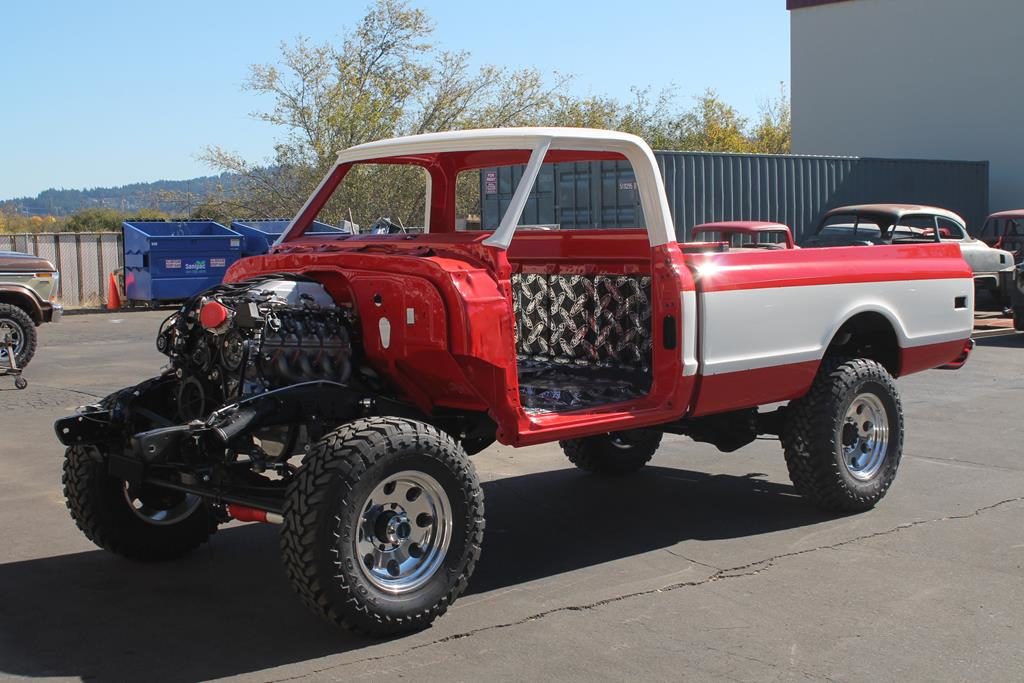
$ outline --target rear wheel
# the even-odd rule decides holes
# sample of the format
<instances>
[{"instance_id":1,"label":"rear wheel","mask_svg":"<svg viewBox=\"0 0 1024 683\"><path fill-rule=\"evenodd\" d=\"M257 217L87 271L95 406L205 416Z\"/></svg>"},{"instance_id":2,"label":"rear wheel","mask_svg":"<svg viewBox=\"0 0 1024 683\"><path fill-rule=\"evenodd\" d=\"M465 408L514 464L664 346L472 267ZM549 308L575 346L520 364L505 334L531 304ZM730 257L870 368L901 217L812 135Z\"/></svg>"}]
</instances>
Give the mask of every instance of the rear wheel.
<instances>
[{"instance_id":1,"label":"rear wheel","mask_svg":"<svg viewBox=\"0 0 1024 683\"><path fill-rule=\"evenodd\" d=\"M4 338L9 341L9 346L13 348L15 360L18 368L22 368L30 362L35 353L37 342L37 331L34 323L30 316L22 309L10 304L0 304L0 367L12 368L8 344L3 343Z\"/></svg>"},{"instance_id":2,"label":"rear wheel","mask_svg":"<svg viewBox=\"0 0 1024 683\"><path fill-rule=\"evenodd\" d=\"M575 439L559 441L559 443L569 460L579 468L592 473L607 476L624 476L637 471L649 462L658 448L662 438L662 431L647 429L638 429Z\"/></svg>"},{"instance_id":3,"label":"rear wheel","mask_svg":"<svg viewBox=\"0 0 1024 683\"><path fill-rule=\"evenodd\" d=\"M465 589L480 553L484 525L482 491L468 457L452 437L428 425L407 419L378 417L356 420L327 435L313 447L288 489L281 538L282 553L287 575L306 604L329 622L374 635L390 635L423 629L446 610Z\"/></svg>"},{"instance_id":4,"label":"rear wheel","mask_svg":"<svg viewBox=\"0 0 1024 683\"><path fill-rule=\"evenodd\" d=\"M809 393L804 397L790 404L782 437L788 471L797 492L822 509L835 512L856 512L870 509L885 496L895 478L901 458L903 438L903 414L898 392L891 376L881 364L869 359L826 359Z\"/></svg>"},{"instance_id":5,"label":"rear wheel","mask_svg":"<svg viewBox=\"0 0 1024 683\"><path fill-rule=\"evenodd\" d=\"M67 506L78 527L97 545L114 553L137 560L150 561L168 560L185 555L207 540L217 527L216 518L204 500L194 495L146 485L136 488L108 474L106 461L96 447L90 446L78 446L67 449L64 465L63 483Z\"/></svg>"}]
</instances>

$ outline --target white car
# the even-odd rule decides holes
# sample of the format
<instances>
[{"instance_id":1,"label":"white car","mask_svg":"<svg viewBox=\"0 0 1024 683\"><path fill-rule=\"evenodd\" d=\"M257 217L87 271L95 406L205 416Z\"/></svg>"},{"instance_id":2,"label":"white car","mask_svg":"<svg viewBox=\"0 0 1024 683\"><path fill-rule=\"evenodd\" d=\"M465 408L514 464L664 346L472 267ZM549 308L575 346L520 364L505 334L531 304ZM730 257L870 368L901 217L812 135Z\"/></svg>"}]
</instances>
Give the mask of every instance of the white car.
<instances>
[{"instance_id":1,"label":"white car","mask_svg":"<svg viewBox=\"0 0 1024 683\"><path fill-rule=\"evenodd\" d=\"M1014 258L1010 252L990 247L986 243L971 236L967 231L964 219L954 212L937 207L905 204L869 204L835 208L827 212L820 222L815 234L804 241L804 246L838 246L844 244L869 244L900 243L938 240L959 242L964 258L973 270L976 287L988 290L1001 301L1005 301L1006 284L1012 281Z\"/></svg>"}]
</instances>

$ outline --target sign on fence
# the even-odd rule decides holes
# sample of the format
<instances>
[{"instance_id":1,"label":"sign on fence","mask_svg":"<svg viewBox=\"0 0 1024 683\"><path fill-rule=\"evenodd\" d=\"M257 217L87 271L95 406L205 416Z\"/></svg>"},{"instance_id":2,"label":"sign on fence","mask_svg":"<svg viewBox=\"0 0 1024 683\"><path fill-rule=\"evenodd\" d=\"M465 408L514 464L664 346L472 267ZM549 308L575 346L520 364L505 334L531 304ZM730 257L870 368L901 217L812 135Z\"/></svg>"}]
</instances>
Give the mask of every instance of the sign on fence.
<instances>
[{"instance_id":1,"label":"sign on fence","mask_svg":"<svg viewBox=\"0 0 1024 683\"><path fill-rule=\"evenodd\" d=\"M120 233L105 233L66 233L0 234L0 251L18 251L37 255L54 263L61 275L58 296L67 308L96 307L105 305L109 274L122 266L122 237Z\"/></svg>"}]
</instances>

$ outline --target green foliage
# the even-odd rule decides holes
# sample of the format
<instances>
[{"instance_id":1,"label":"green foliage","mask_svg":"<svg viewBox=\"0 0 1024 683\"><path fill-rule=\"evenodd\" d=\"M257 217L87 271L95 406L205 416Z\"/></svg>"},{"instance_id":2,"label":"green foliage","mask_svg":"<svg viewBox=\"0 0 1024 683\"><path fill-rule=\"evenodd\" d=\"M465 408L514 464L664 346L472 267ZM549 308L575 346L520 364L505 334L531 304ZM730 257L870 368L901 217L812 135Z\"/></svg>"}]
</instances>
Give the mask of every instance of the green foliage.
<instances>
[{"instance_id":1,"label":"green foliage","mask_svg":"<svg viewBox=\"0 0 1024 683\"><path fill-rule=\"evenodd\" d=\"M19 233L30 233L57 232L62 230L66 219L49 216L28 216L18 213L8 206L0 206L0 233L10 234Z\"/></svg>"},{"instance_id":2,"label":"green foliage","mask_svg":"<svg viewBox=\"0 0 1024 683\"><path fill-rule=\"evenodd\" d=\"M64 227L65 232L120 232L122 222L134 220L158 220L167 218L167 214L153 209L144 209L130 214L107 208L83 209L69 217Z\"/></svg>"},{"instance_id":3,"label":"green foliage","mask_svg":"<svg viewBox=\"0 0 1024 683\"><path fill-rule=\"evenodd\" d=\"M129 213L123 212L108 208L91 208L80 210L67 217L43 216L25 216L6 209L0 210L0 233L88 232L120 232L123 220L159 220L168 218L166 213L152 209L145 209Z\"/></svg>"},{"instance_id":4,"label":"green foliage","mask_svg":"<svg viewBox=\"0 0 1024 683\"><path fill-rule=\"evenodd\" d=\"M355 144L393 136L472 127L529 125L543 122L543 113L551 111L566 79L556 78L549 84L536 69L510 71L489 65L473 71L467 53L438 51L429 41L434 26L425 13L398 0L379 0L341 44L314 45L304 38L283 46L278 64L252 66L246 88L273 98L274 108L255 117L283 128L284 136L276 145L274 158L257 165L219 147L209 147L203 157L212 167L238 174L243 180L242 191L208 197L208 203L218 203L229 214L251 216L292 216L331 166L338 152ZM422 180L415 169L387 168L357 168L320 217L325 220L353 219L364 226L383 214L407 224L421 224L423 211Z\"/></svg>"},{"instance_id":5,"label":"green foliage","mask_svg":"<svg viewBox=\"0 0 1024 683\"><path fill-rule=\"evenodd\" d=\"M745 133L747 122L733 107L723 102L713 90L709 90L697 99L696 106L679 117L674 124L676 137L672 148L699 150L717 152L742 152L749 151L750 143Z\"/></svg>"},{"instance_id":6,"label":"green foliage","mask_svg":"<svg viewBox=\"0 0 1024 683\"><path fill-rule=\"evenodd\" d=\"M791 112L789 99L784 86L780 86L780 92L778 98L766 102L762 105L760 117L753 129L751 137L752 151L760 153L775 154L788 154L791 149Z\"/></svg>"},{"instance_id":7,"label":"green foliage","mask_svg":"<svg viewBox=\"0 0 1024 683\"><path fill-rule=\"evenodd\" d=\"M68 220L66 226L67 231L74 232L104 232L119 231L122 223L125 219L125 214L116 210L107 208L83 209L72 215Z\"/></svg>"}]
</instances>

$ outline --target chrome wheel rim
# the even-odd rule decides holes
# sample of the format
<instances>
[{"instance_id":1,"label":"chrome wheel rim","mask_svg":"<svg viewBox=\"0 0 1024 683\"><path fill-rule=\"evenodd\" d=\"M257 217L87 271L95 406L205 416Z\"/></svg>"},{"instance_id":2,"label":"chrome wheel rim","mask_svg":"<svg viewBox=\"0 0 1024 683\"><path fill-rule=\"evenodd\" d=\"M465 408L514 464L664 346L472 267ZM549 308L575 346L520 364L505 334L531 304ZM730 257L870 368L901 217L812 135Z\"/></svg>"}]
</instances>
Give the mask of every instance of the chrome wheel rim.
<instances>
[{"instance_id":1,"label":"chrome wheel rim","mask_svg":"<svg viewBox=\"0 0 1024 683\"><path fill-rule=\"evenodd\" d=\"M13 348L16 357L21 353L24 347L25 339L24 331L21 326L16 321L3 317L0 321L0 341L7 340ZM8 344L4 343L0 348L0 358L4 359L8 359Z\"/></svg>"},{"instance_id":2,"label":"chrome wheel rim","mask_svg":"<svg viewBox=\"0 0 1024 683\"><path fill-rule=\"evenodd\" d=\"M387 477L377 485L361 506L361 513L355 522L354 546L357 562L366 578L376 587L391 594L404 594L418 589L432 578L444 561L452 537L452 514L450 501L442 486L430 475L416 471L403 471Z\"/></svg>"},{"instance_id":3,"label":"chrome wheel rim","mask_svg":"<svg viewBox=\"0 0 1024 683\"><path fill-rule=\"evenodd\" d=\"M844 421L840 429L843 462L848 472L855 478L862 481L870 480L879 472L887 456L889 440L889 429L888 414L880 398L876 394L864 393L856 396L849 405Z\"/></svg>"},{"instance_id":4,"label":"chrome wheel rim","mask_svg":"<svg viewBox=\"0 0 1024 683\"><path fill-rule=\"evenodd\" d=\"M621 450L628 450L634 448L642 439L642 432L638 431L632 432L620 432L610 433L610 444L614 447Z\"/></svg>"},{"instance_id":5,"label":"chrome wheel rim","mask_svg":"<svg viewBox=\"0 0 1024 683\"><path fill-rule=\"evenodd\" d=\"M611 442L612 446L618 449L627 450L633 447L633 444L628 440L620 435L612 436Z\"/></svg>"},{"instance_id":6,"label":"chrome wheel rim","mask_svg":"<svg viewBox=\"0 0 1024 683\"><path fill-rule=\"evenodd\" d=\"M135 515L150 524L160 526L171 525L181 521L190 516L202 503L201 497L188 493L180 494L180 498L174 492L168 491L166 495L178 498L177 502L169 503L163 501L156 503L151 500L144 500L142 496L146 494L133 495L126 481L123 489L125 500Z\"/></svg>"}]
</instances>

